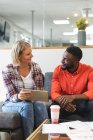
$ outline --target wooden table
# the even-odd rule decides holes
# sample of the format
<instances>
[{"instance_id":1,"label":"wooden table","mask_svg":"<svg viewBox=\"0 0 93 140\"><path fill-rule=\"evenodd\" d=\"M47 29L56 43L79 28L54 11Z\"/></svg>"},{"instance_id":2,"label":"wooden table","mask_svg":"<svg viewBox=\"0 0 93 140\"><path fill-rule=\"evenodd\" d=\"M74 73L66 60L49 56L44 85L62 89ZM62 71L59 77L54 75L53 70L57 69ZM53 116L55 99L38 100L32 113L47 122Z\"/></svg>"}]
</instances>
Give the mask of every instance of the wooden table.
<instances>
[{"instance_id":1,"label":"wooden table","mask_svg":"<svg viewBox=\"0 0 93 140\"><path fill-rule=\"evenodd\" d=\"M69 140L71 139L65 136L62 136L62 135L58 138L50 138L48 134L42 134L42 128L43 124L45 124L49 123L49 120L47 118L34 132L25 140Z\"/></svg>"}]
</instances>

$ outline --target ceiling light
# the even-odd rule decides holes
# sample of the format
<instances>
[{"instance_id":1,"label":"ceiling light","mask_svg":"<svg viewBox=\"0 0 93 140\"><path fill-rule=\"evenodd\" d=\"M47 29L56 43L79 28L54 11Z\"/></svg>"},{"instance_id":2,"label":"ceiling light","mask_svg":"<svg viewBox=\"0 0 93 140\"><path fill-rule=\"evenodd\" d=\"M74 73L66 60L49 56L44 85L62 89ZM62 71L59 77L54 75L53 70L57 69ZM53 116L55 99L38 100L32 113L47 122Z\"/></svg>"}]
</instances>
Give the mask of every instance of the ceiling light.
<instances>
[{"instance_id":1,"label":"ceiling light","mask_svg":"<svg viewBox=\"0 0 93 140\"><path fill-rule=\"evenodd\" d=\"M65 19L69 20L71 18L68 17Z\"/></svg>"},{"instance_id":2,"label":"ceiling light","mask_svg":"<svg viewBox=\"0 0 93 140\"><path fill-rule=\"evenodd\" d=\"M78 13L74 13L74 17L78 17Z\"/></svg>"},{"instance_id":3,"label":"ceiling light","mask_svg":"<svg viewBox=\"0 0 93 140\"><path fill-rule=\"evenodd\" d=\"M56 24L69 24L69 20L53 20L53 23Z\"/></svg>"}]
</instances>

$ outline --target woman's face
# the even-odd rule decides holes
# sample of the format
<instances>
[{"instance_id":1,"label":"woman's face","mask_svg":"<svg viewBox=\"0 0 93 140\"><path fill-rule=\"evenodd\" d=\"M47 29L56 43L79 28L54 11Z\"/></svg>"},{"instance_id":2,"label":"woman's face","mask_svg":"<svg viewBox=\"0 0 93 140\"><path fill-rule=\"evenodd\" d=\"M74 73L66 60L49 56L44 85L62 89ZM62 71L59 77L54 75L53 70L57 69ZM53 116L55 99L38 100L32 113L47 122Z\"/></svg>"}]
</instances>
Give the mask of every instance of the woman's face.
<instances>
[{"instance_id":1,"label":"woman's face","mask_svg":"<svg viewBox=\"0 0 93 140\"><path fill-rule=\"evenodd\" d=\"M22 53L19 57L20 63L24 64L28 64L31 63L33 55L32 54L32 49L29 47L25 47L24 51Z\"/></svg>"}]
</instances>

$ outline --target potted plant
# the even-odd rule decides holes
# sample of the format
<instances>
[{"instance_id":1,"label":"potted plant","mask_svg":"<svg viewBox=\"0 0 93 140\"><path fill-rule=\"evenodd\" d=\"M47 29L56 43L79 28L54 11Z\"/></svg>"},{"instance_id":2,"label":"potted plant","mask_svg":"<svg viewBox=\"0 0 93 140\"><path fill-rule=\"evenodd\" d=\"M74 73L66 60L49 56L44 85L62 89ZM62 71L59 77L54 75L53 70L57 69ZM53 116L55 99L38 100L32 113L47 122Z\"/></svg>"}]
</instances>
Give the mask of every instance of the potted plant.
<instances>
[{"instance_id":1,"label":"potted plant","mask_svg":"<svg viewBox=\"0 0 93 140\"><path fill-rule=\"evenodd\" d=\"M88 25L87 19L82 17L83 18L78 19L75 23L78 29L78 46L86 46L86 31L85 30Z\"/></svg>"},{"instance_id":2,"label":"potted plant","mask_svg":"<svg viewBox=\"0 0 93 140\"><path fill-rule=\"evenodd\" d=\"M75 22L78 29L79 30L85 30L88 25L87 19L85 18L81 18L79 19Z\"/></svg>"}]
</instances>

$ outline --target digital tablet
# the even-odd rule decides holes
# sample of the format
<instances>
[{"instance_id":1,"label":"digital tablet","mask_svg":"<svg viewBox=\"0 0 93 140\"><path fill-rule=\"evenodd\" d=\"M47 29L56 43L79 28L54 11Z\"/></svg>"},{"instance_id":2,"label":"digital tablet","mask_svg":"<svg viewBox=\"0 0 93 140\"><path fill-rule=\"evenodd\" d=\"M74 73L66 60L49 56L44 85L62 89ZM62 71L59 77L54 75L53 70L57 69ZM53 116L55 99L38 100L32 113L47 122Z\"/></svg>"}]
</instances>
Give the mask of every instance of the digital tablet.
<instances>
[{"instance_id":1,"label":"digital tablet","mask_svg":"<svg viewBox=\"0 0 93 140\"><path fill-rule=\"evenodd\" d=\"M34 90L26 89L22 89L22 93L31 93L32 95L31 99L28 100L37 101L41 101L48 102L48 91L42 90Z\"/></svg>"}]
</instances>

